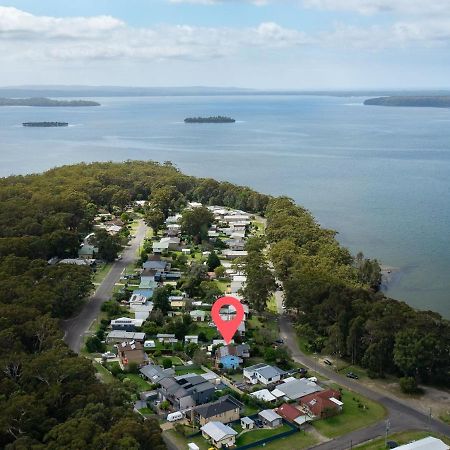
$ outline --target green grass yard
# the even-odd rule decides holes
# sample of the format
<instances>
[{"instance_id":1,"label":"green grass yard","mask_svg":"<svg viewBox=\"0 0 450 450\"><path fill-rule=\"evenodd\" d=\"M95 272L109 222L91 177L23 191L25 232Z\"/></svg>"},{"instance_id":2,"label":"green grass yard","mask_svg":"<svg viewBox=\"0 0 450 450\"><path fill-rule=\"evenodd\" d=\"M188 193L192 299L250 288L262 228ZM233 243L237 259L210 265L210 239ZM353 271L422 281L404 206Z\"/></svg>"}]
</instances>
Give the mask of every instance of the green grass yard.
<instances>
[{"instance_id":1,"label":"green grass yard","mask_svg":"<svg viewBox=\"0 0 450 450\"><path fill-rule=\"evenodd\" d=\"M99 267L97 269L94 275L93 280L94 285L96 285L101 284L109 272L112 267L112 263L105 263L107 264L103 264Z\"/></svg>"},{"instance_id":2,"label":"green grass yard","mask_svg":"<svg viewBox=\"0 0 450 450\"><path fill-rule=\"evenodd\" d=\"M318 439L314 435L301 431L290 436L282 438L266 444L264 447L265 450L271 450L290 449L299 450L308 449L319 443Z\"/></svg>"},{"instance_id":3,"label":"green grass yard","mask_svg":"<svg viewBox=\"0 0 450 450\"><path fill-rule=\"evenodd\" d=\"M192 368L189 366L175 366L175 371L177 376L180 375L184 375L190 373L198 374L200 375L205 373L205 371L203 369L199 368Z\"/></svg>"},{"instance_id":4,"label":"green grass yard","mask_svg":"<svg viewBox=\"0 0 450 450\"><path fill-rule=\"evenodd\" d=\"M346 434L354 430L365 427L382 419L386 416L386 411L382 405L353 392L344 389L342 392L342 401L344 404L342 413L331 418L319 420L313 422L314 427L323 435L329 438L332 438ZM361 403L365 408L357 406Z\"/></svg>"},{"instance_id":5,"label":"green grass yard","mask_svg":"<svg viewBox=\"0 0 450 450\"><path fill-rule=\"evenodd\" d=\"M152 358L152 359L156 359L157 363L161 365L162 365L164 359L169 359L171 360L173 365L179 365L183 366L183 361L177 356L167 355L163 355L161 356L156 358Z\"/></svg>"},{"instance_id":6,"label":"green grass yard","mask_svg":"<svg viewBox=\"0 0 450 450\"><path fill-rule=\"evenodd\" d=\"M267 306L266 309L270 312L274 314L277 314L277 307L276 300L274 295L271 295L267 302Z\"/></svg>"},{"instance_id":7,"label":"green grass yard","mask_svg":"<svg viewBox=\"0 0 450 450\"><path fill-rule=\"evenodd\" d=\"M133 382L138 386L138 390L141 392L150 390L151 386L151 385L137 374L131 374L127 373L125 377L129 379Z\"/></svg>"},{"instance_id":8,"label":"green grass yard","mask_svg":"<svg viewBox=\"0 0 450 450\"><path fill-rule=\"evenodd\" d=\"M236 442L236 447L242 446L273 436L289 431L291 429L288 425L284 424L282 426L274 429L255 429L244 433L237 437ZM240 432L241 428L240 426L236 427L236 431Z\"/></svg>"},{"instance_id":9,"label":"green grass yard","mask_svg":"<svg viewBox=\"0 0 450 450\"><path fill-rule=\"evenodd\" d=\"M103 383L113 383L117 381L115 377L104 367L99 363L93 360L93 364L97 372L100 376Z\"/></svg>"},{"instance_id":10,"label":"green grass yard","mask_svg":"<svg viewBox=\"0 0 450 450\"><path fill-rule=\"evenodd\" d=\"M175 444L177 448L182 449L188 449L188 443L194 443L202 450L208 450L212 446L200 435L193 437L187 438L181 434L176 432L175 430L168 430L163 433L169 436L171 441Z\"/></svg>"},{"instance_id":11,"label":"green grass yard","mask_svg":"<svg viewBox=\"0 0 450 450\"><path fill-rule=\"evenodd\" d=\"M442 440L447 444L450 445L450 437L446 437L441 435L424 431L405 431L407 432L395 433L388 436L388 440L397 442L400 445L406 444L416 440L422 439L426 437L431 436L438 438ZM385 438L380 438L375 440L374 440L356 447L359 450L385 450Z\"/></svg>"}]
</instances>

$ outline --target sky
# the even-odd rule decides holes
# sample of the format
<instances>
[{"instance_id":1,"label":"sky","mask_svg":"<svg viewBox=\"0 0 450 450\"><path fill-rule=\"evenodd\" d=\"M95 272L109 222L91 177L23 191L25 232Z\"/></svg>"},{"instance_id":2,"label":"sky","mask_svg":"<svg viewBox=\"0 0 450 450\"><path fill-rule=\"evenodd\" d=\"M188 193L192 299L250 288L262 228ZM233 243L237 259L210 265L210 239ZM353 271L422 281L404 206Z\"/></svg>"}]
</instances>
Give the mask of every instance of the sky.
<instances>
[{"instance_id":1,"label":"sky","mask_svg":"<svg viewBox=\"0 0 450 450\"><path fill-rule=\"evenodd\" d=\"M225 86L267 89L425 89L450 88L450 0L94 0L63 1L59 0L0 0L0 86L55 84L143 86Z\"/></svg>"}]
</instances>

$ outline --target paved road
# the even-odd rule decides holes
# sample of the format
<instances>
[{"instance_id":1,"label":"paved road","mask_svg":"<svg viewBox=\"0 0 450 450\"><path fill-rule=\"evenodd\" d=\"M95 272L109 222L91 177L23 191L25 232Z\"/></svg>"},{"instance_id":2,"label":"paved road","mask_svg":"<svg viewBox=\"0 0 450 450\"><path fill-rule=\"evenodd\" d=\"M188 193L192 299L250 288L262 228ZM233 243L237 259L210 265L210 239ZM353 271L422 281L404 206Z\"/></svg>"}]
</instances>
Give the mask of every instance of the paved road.
<instances>
[{"instance_id":1,"label":"paved road","mask_svg":"<svg viewBox=\"0 0 450 450\"><path fill-rule=\"evenodd\" d=\"M432 418L428 415L393 397L369 388L356 381L341 375L328 368L322 366L313 358L307 356L299 350L295 331L287 316L283 313L281 305L282 299L282 293L278 292L276 296L278 308L281 313L279 323L281 336L290 350L295 361L317 372L342 386L352 390L380 403L387 409L390 426L390 433L405 430L416 429L431 430L446 435L450 435L450 426ZM328 442L320 444L313 448L319 450L341 450L348 449L353 445L385 435L386 422L384 420L369 427L355 431L346 435Z\"/></svg>"},{"instance_id":2,"label":"paved road","mask_svg":"<svg viewBox=\"0 0 450 450\"><path fill-rule=\"evenodd\" d=\"M80 351L84 336L93 322L99 314L102 303L110 299L115 285L118 282L123 271L128 265L136 260L136 252L146 236L147 227L143 221L139 221L139 226L134 238L130 242L130 246L125 248L122 254L122 259L115 262L110 271L103 281L97 288L78 316L62 322L61 326L64 332L64 340L71 349L77 353Z\"/></svg>"}]
</instances>

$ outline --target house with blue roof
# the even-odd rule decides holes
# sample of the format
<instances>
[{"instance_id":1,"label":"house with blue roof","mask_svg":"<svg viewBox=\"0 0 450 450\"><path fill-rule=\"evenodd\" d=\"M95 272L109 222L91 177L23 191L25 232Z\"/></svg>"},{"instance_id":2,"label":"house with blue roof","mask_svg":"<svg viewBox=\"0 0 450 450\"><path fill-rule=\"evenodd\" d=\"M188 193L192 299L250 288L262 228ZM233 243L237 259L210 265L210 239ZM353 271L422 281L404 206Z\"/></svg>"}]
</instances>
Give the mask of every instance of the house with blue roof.
<instances>
[{"instance_id":1,"label":"house with blue roof","mask_svg":"<svg viewBox=\"0 0 450 450\"><path fill-rule=\"evenodd\" d=\"M228 355L221 357L218 364L222 364L222 368L225 369L237 369L242 361L241 358L238 357L234 355Z\"/></svg>"}]
</instances>

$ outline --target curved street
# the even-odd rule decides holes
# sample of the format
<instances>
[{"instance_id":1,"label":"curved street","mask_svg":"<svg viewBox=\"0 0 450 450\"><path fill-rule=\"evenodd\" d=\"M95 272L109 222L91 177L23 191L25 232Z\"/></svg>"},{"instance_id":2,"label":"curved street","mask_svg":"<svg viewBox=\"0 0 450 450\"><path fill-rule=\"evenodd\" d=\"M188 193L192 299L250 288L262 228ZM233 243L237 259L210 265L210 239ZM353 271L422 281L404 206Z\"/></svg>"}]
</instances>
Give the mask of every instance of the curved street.
<instances>
[{"instance_id":1,"label":"curved street","mask_svg":"<svg viewBox=\"0 0 450 450\"><path fill-rule=\"evenodd\" d=\"M319 365L315 359L306 355L299 350L296 333L287 315L283 313L282 300L282 292L277 292L276 296L278 309L280 314L279 322L280 336L290 350L295 361L346 388L356 392L383 405L388 413L387 419L390 426L389 433L415 429L428 430L450 436L450 426L429 416L397 398L390 395L373 390L361 384L356 380L350 379L337 373L330 369ZM376 438L384 437L386 428L386 421L384 420L370 426L315 446L314 449L321 450L343 450L348 449L357 444Z\"/></svg>"},{"instance_id":2,"label":"curved street","mask_svg":"<svg viewBox=\"0 0 450 450\"><path fill-rule=\"evenodd\" d=\"M61 322L61 326L64 332L64 341L74 352L79 353L86 333L89 329L92 323L98 316L102 304L106 301L110 299L115 285L120 279L120 277L125 268L136 261L138 248L143 243L147 231L147 227L143 220L139 220L139 225L134 238L130 241L130 245L125 247L121 259L114 262L109 272L102 282L96 289L94 293L89 299L78 316L72 318Z\"/></svg>"}]
</instances>

